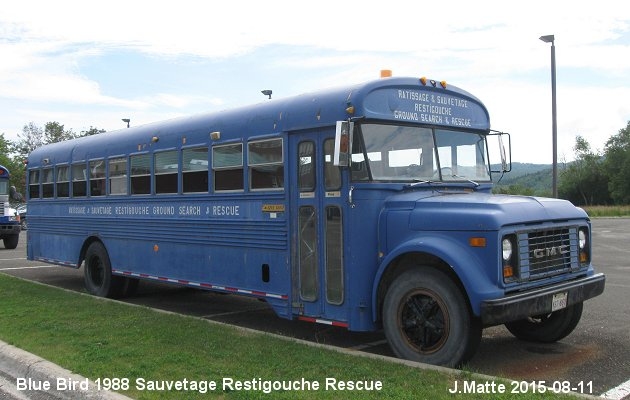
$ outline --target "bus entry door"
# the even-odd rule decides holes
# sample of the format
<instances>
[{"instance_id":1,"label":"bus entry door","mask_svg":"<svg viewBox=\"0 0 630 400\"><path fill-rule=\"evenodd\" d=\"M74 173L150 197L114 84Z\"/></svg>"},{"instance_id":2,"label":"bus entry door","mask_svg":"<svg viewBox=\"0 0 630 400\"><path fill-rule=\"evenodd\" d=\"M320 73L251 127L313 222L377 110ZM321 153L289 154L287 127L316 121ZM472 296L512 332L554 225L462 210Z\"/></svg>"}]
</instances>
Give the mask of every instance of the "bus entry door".
<instances>
[{"instance_id":1,"label":"bus entry door","mask_svg":"<svg viewBox=\"0 0 630 400\"><path fill-rule=\"evenodd\" d=\"M333 166L334 136L327 137L321 134L314 134L294 136L294 144L297 166L292 180L295 184L293 192L296 206L292 225L296 233L293 237L295 242L293 277L293 302L306 316L319 317L335 320L347 320L343 311L344 295L344 208L348 205L341 193L348 193L344 186L341 167Z\"/></svg>"}]
</instances>

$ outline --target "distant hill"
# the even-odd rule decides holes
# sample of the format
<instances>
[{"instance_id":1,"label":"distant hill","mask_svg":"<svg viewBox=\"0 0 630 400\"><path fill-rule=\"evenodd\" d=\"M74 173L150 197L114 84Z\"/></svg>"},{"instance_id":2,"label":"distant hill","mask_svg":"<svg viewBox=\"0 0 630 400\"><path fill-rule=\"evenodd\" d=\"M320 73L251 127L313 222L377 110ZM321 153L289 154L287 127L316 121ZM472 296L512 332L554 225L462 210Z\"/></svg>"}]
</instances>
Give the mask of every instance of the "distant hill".
<instances>
[{"instance_id":1,"label":"distant hill","mask_svg":"<svg viewBox=\"0 0 630 400\"><path fill-rule=\"evenodd\" d=\"M539 164L521 163L513 162L511 171L507 173L501 178L500 174L493 174L493 179L496 189L514 187L520 187L531 190L535 195L549 195L552 191L552 166L548 164ZM492 169L500 169L497 166Z\"/></svg>"}]
</instances>

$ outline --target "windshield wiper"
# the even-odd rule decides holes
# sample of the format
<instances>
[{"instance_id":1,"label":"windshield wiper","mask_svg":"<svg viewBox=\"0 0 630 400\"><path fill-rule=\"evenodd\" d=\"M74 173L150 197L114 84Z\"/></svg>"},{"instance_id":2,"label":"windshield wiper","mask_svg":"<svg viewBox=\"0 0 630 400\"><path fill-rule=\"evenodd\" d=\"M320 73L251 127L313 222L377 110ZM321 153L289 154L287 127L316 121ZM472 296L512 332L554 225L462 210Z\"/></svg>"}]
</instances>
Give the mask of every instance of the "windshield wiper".
<instances>
[{"instance_id":1,"label":"windshield wiper","mask_svg":"<svg viewBox=\"0 0 630 400\"><path fill-rule=\"evenodd\" d=\"M415 182L407 185L406 184L405 188L411 188L417 186L426 184L427 185L443 185L449 183L451 183L451 181L441 181L425 180L415 179ZM452 177L461 179L466 181L472 184L476 187L480 186L481 185L477 182L472 180L465 177L453 174L454 175L449 175Z\"/></svg>"},{"instance_id":2,"label":"windshield wiper","mask_svg":"<svg viewBox=\"0 0 630 400\"><path fill-rule=\"evenodd\" d=\"M477 182L465 177L453 174L452 177L462 179L468 182L473 184L476 188L477 187L481 185Z\"/></svg>"},{"instance_id":3,"label":"windshield wiper","mask_svg":"<svg viewBox=\"0 0 630 400\"><path fill-rule=\"evenodd\" d=\"M424 184L431 185L435 184L440 185L444 183L445 182L439 181L425 180L413 179L416 181L413 183L409 184L405 186L405 188L409 188Z\"/></svg>"}]
</instances>

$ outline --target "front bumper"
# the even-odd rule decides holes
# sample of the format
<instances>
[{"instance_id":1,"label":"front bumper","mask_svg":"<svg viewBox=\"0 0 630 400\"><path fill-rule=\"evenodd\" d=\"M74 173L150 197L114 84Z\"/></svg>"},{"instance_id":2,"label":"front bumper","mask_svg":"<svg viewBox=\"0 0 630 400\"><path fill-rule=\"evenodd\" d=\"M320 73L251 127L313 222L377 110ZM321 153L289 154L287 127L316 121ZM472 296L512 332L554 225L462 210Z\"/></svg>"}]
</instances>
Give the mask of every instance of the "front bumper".
<instances>
[{"instance_id":1,"label":"front bumper","mask_svg":"<svg viewBox=\"0 0 630 400\"><path fill-rule=\"evenodd\" d=\"M19 223L15 223L17 224L6 224L0 225L0 237L3 237L8 235L12 235L19 234L21 230L21 227Z\"/></svg>"},{"instance_id":2,"label":"front bumper","mask_svg":"<svg viewBox=\"0 0 630 400\"><path fill-rule=\"evenodd\" d=\"M602 294L605 286L605 275L601 273L592 276L526 292L509 295L503 298L484 301L481 306L481 318L484 326L491 326L522 319L532 316L547 314L551 313L553 295L567 291L567 307L584 301Z\"/></svg>"}]
</instances>

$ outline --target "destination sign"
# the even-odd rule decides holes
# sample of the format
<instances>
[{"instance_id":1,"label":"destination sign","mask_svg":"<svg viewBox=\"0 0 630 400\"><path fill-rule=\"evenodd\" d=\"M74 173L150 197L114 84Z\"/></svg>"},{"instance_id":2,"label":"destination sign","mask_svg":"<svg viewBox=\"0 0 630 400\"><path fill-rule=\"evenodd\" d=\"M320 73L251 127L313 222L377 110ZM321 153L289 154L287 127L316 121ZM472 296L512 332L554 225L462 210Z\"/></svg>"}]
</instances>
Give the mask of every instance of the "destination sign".
<instances>
[{"instance_id":1,"label":"destination sign","mask_svg":"<svg viewBox=\"0 0 630 400\"><path fill-rule=\"evenodd\" d=\"M486 109L475 99L428 87L415 89L385 88L376 90L368 94L365 99L364 104L366 115L375 114L374 117L433 125L438 125L456 128L480 129L485 130L489 129L489 119Z\"/></svg>"}]
</instances>

